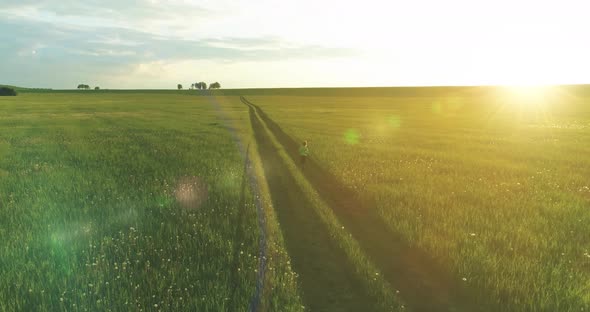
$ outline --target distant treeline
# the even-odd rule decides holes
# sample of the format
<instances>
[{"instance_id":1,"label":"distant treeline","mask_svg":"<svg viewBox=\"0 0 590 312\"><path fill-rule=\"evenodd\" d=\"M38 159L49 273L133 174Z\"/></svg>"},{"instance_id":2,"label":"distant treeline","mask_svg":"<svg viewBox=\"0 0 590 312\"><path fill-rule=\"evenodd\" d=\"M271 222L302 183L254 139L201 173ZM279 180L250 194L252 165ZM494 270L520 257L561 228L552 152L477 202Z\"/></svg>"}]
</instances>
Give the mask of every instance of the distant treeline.
<instances>
[{"instance_id":1,"label":"distant treeline","mask_svg":"<svg viewBox=\"0 0 590 312\"><path fill-rule=\"evenodd\" d=\"M13 88L7 87L0 87L0 96L16 96L17 94L17 93Z\"/></svg>"},{"instance_id":2,"label":"distant treeline","mask_svg":"<svg viewBox=\"0 0 590 312\"><path fill-rule=\"evenodd\" d=\"M78 90L89 90L92 88L89 85L85 84L79 84L77 87ZM100 90L100 87L95 85L94 90Z\"/></svg>"},{"instance_id":3,"label":"distant treeline","mask_svg":"<svg viewBox=\"0 0 590 312\"><path fill-rule=\"evenodd\" d=\"M364 96L383 97L398 96L407 97L452 96L474 96L492 94L498 90L498 86L460 86L438 87L357 87L335 88L260 88L238 89L216 89L215 86L203 92L203 89L187 90L186 95L207 95L211 94L233 96L251 96L255 95L282 96L331 96L360 97ZM0 85L0 87L5 87L13 89L19 93L41 93L45 92L60 93L75 93L88 92L84 87L77 90L30 88L22 88L4 85ZM172 89L111 89L107 90L101 89L100 92L117 93L137 93L178 94L176 90ZM590 95L590 85L563 85L558 86L559 90L572 96L583 96Z\"/></svg>"},{"instance_id":4,"label":"distant treeline","mask_svg":"<svg viewBox=\"0 0 590 312\"><path fill-rule=\"evenodd\" d=\"M197 90L207 90L207 84L204 82L195 82L197 83L192 83L190 87L190 90L196 89ZM208 85L210 90L215 89L219 89L221 88L221 84L219 82L215 82ZM182 90L183 89L183 85L182 84L178 84L177 87L178 90Z\"/></svg>"},{"instance_id":5,"label":"distant treeline","mask_svg":"<svg viewBox=\"0 0 590 312\"><path fill-rule=\"evenodd\" d=\"M0 88L10 89L14 91L16 95L17 94L20 93L39 92L48 92L52 91L52 89L44 88L28 88L20 87L9 85L4 85L0 84ZM1 91L4 92L9 92L7 91Z\"/></svg>"}]
</instances>

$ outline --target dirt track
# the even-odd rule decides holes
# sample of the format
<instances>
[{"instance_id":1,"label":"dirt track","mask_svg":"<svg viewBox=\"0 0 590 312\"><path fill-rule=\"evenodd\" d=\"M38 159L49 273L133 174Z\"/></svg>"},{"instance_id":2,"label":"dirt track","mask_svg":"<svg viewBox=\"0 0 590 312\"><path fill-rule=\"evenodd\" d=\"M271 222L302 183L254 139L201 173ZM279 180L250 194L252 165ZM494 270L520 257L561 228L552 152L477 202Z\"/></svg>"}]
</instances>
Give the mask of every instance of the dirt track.
<instances>
[{"instance_id":1,"label":"dirt track","mask_svg":"<svg viewBox=\"0 0 590 312\"><path fill-rule=\"evenodd\" d=\"M270 188L272 200L278 216L286 243L287 248L292 260L293 269L298 274L303 290L303 302L310 311L372 311L376 309L366 291L361 287L362 283L354 273L354 269L344 253L331 238L327 230L309 202L305 200L305 196L299 188L273 145L252 107L250 107L250 118L267 180Z\"/></svg>"}]
</instances>

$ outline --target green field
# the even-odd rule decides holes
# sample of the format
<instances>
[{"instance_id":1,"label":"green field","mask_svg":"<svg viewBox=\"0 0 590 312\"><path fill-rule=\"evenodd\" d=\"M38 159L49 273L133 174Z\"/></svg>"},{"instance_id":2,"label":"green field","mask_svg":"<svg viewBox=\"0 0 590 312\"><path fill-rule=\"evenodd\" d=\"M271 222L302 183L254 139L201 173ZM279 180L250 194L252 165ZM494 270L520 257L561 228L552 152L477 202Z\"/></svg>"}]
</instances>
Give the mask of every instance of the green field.
<instances>
[{"instance_id":1,"label":"green field","mask_svg":"<svg viewBox=\"0 0 590 312\"><path fill-rule=\"evenodd\" d=\"M590 309L590 92L588 87L569 86L542 97L512 93L500 88L393 88L220 90L213 92L185 91L20 91L18 97L0 98L0 248L0 311L119 311L123 310L168 311L578 311ZM305 168L300 167L297 149L303 139L309 141L311 156Z\"/></svg>"},{"instance_id":2,"label":"green field","mask_svg":"<svg viewBox=\"0 0 590 312\"><path fill-rule=\"evenodd\" d=\"M24 93L16 97L0 98L0 261L0 311L94 311L155 310L247 311L255 293L259 248L259 234L252 190L245 184L244 162L232 137L207 99L171 94L70 94ZM268 284L286 284L273 292L273 302L260 302L261 306L300 306L294 282L280 274L292 276L287 266L269 261L268 267L275 267L278 276L267 274Z\"/></svg>"},{"instance_id":3,"label":"green field","mask_svg":"<svg viewBox=\"0 0 590 312\"><path fill-rule=\"evenodd\" d=\"M370 96L365 93L346 96L251 96L247 98L268 116L268 122L277 124L277 133L286 132L282 145L294 155L296 144L303 140L309 140L314 159L352 192L357 193L389 228L392 235L430 255L460 285L455 285L458 295L454 305L467 301L478 302L469 309L496 311L577 311L590 308L590 179L590 108L586 89L569 87L542 98L530 98L524 95L504 94L502 89L482 88L448 89L447 93L430 95L427 88L421 93L402 92L397 96ZM399 274L391 276L392 284L409 282ZM424 301L427 296L411 300ZM417 274L408 278L423 278ZM345 224L347 216L340 218Z\"/></svg>"}]
</instances>

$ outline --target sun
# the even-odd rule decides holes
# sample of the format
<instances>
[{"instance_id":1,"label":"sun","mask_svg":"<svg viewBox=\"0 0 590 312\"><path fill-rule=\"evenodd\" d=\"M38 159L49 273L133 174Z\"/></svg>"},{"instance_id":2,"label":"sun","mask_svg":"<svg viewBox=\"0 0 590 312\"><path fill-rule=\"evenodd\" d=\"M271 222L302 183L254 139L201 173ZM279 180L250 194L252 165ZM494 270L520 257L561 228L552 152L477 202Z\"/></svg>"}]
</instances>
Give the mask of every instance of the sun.
<instances>
[{"instance_id":1,"label":"sun","mask_svg":"<svg viewBox=\"0 0 590 312\"><path fill-rule=\"evenodd\" d=\"M507 100L515 105L522 106L535 106L544 105L549 102L554 95L555 91L553 86L543 85L507 85L509 86L502 86L503 94Z\"/></svg>"}]
</instances>

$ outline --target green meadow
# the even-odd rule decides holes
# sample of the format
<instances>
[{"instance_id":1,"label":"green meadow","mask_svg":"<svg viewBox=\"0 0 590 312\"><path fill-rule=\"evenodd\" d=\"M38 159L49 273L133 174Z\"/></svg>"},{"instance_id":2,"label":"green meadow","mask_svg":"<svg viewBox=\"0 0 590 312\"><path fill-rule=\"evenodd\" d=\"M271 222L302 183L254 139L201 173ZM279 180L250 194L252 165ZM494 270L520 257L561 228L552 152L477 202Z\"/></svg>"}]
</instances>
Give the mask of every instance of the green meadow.
<instances>
[{"instance_id":1,"label":"green meadow","mask_svg":"<svg viewBox=\"0 0 590 312\"><path fill-rule=\"evenodd\" d=\"M15 97L0 98L0 268L0 311L181 311L247 311L253 301L259 264L259 235L253 192L245 182L244 159L215 109L207 99L174 94L104 93L97 94L61 93L22 93ZM298 300L296 289L288 285L274 292L274 303L261 301L258 306L287 305ZM285 283L283 275L275 283ZM267 273L271 283L276 278Z\"/></svg>"},{"instance_id":2,"label":"green meadow","mask_svg":"<svg viewBox=\"0 0 590 312\"><path fill-rule=\"evenodd\" d=\"M581 311L590 309L590 88L581 86L563 86L549 90L482 87L303 89L265 89L194 91L137 90L63 91L19 89L19 96L0 99L0 310L13 311L556 311ZM296 151L305 139L312 153L304 168Z\"/></svg>"},{"instance_id":3,"label":"green meadow","mask_svg":"<svg viewBox=\"0 0 590 312\"><path fill-rule=\"evenodd\" d=\"M590 308L590 157L590 109L587 87L561 87L544 94L534 94L543 90L508 90L500 88L401 89L397 92L377 89L376 96L366 89L344 89L345 97L316 91L312 96L251 95L247 99L255 104L295 142L308 141L314 159L352 192L358 194L388 226L392 235L425 252L446 272L450 273L460 296L450 305L459 307L464 300L473 302L469 310L498 311L578 311ZM409 281L399 275L391 277L392 283Z\"/></svg>"}]
</instances>

